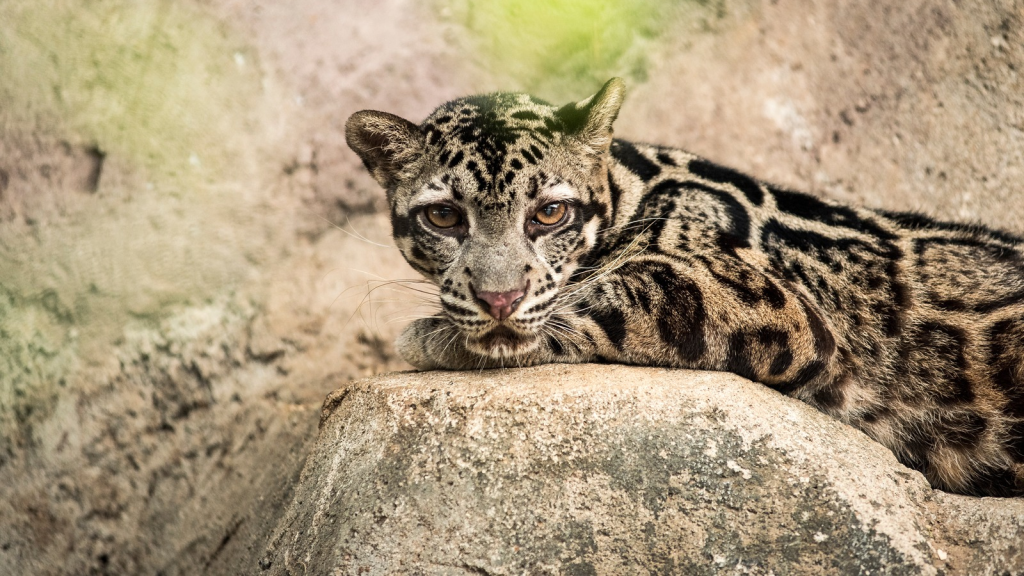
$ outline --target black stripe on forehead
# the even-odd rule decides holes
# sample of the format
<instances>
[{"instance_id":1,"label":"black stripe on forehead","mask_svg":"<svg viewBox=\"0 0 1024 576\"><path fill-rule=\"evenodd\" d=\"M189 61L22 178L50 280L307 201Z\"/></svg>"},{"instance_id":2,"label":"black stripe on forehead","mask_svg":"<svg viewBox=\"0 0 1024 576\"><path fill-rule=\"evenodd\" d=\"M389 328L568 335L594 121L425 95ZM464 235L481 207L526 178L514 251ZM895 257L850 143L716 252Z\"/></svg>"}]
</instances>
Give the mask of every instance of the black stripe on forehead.
<instances>
[{"instance_id":1,"label":"black stripe on forehead","mask_svg":"<svg viewBox=\"0 0 1024 576\"><path fill-rule=\"evenodd\" d=\"M555 115L555 108L522 94L499 93L462 98L443 105L424 122L423 129L428 135L428 144L442 147L440 163L453 167L465 158L476 157L478 168L482 168L488 180L494 182L503 179L506 162L509 158L521 155L528 149L529 156L522 155L526 161L532 163L542 157L538 144L547 147L553 141L553 131L562 131L562 120Z\"/></svg>"}]
</instances>

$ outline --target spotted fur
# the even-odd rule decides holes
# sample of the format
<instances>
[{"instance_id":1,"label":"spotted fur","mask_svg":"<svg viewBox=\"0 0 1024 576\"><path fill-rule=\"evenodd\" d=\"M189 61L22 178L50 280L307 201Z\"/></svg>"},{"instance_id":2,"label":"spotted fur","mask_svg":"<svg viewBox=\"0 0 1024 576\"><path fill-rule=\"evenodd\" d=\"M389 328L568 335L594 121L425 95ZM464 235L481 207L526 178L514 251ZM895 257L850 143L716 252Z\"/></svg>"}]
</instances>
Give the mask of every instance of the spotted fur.
<instances>
[{"instance_id":1,"label":"spotted fur","mask_svg":"<svg viewBox=\"0 0 1024 576\"><path fill-rule=\"evenodd\" d=\"M623 99L624 85L614 78L590 99L558 108L524 94L502 93L458 99L441 106L419 126L389 114L367 111L355 114L347 124L348 142L388 193L395 241L411 265L440 287L441 314L412 323L399 340L399 352L417 367L462 369L558 362L608 362L730 371L768 385L866 432L939 488L971 495L1024 495L1024 240L979 226L939 222L920 215L851 208L770 185L681 150L612 139L612 125ZM510 316L500 321L480 294L517 294L524 292ZM567 217L555 226L538 225L535 213L558 202L567 205ZM435 228L425 213L439 206L462 219L459 227Z\"/></svg>"}]
</instances>

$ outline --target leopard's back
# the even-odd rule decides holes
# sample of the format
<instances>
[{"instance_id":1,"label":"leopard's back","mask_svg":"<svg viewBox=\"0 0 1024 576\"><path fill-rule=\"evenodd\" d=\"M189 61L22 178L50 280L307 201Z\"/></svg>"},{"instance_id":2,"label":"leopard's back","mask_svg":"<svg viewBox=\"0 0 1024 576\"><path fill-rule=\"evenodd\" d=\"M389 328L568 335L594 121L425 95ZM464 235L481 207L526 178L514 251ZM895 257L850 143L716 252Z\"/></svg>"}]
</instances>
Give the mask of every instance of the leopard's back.
<instances>
[{"instance_id":1,"label":"leopard's back","mask_svg":"<svg viewBox=\"0 0 1024 576\"><path fill-rule=\"evenodd\" d=\"M934 484L977 494L1016 494L1024 490L1024 240L980 226L945 223L917 214L863 210L826 202L812 196L775 187L680 150L616 141L612 148L611 185L615 206L615 224L592 257L609 258L640 234L647 249L678 260L736 292L744 304L755 307L772 298L774 290L750 272L755 268L816 304L835 339L840 369L826 380L803 386L776 386L861 429L894 451L903 462L925 473ZM774 347L770 334L732 334L720 339L724 346ZM732 370L760 380L754 367L737 365Z\"/></svg>"}]
</instances>

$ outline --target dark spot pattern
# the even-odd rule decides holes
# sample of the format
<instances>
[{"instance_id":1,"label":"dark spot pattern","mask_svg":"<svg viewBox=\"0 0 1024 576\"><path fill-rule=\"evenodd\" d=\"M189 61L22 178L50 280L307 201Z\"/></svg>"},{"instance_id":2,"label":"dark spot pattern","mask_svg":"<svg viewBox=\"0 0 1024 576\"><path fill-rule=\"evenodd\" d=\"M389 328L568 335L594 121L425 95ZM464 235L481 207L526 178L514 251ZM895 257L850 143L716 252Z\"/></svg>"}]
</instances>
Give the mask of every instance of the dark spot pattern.
<instances>
[{"instance_id":1,"label":"dark spot pattern","mask_svg":"<svg viewBox=\"0 0 1024 576\"><path fill-rule=\"evenodd\" d=\"M1007 431L1008 441L1008 446L1007 451L1015 462L1020 463L1024 463L1024 419L1020 419L1009 426Z\"/></svg>"},{"instance_id":2,"label":"dark spot pattern","mask_svg":"<svg viewBox=\"0 0 1024 576\"><path fill-rule=\"evenodd\" d=\"M988 428L988 421L973 410L956 410L937 414L934 425L940 441L949 447L963 449L975 448L981 441L981 437Z\"/></svg>"},{"instance_id":3,"label":"dark spot pattern","mask_svg":"<svg viewBox=\"0 0 1024 576\"><path fill-rule=\"evenodd\" d=\"M1007 398L1006 412L1012 417L1024 419L1024 348L1024 318L1002 320L993 324L987 332L989 362L993 374L992 378L995 385Z\"/></svg>"},{"instance_id":4,"label":"dark spot pattern","mask_svg":"<svg viewBox=\"0 0 1024 576\"><path fill-rule=\"evenodd\" d=\"M812 397L815 405L821 409L830 410L834 410L842 406L845 399L845 395L841 387L835 384L830 384L815 391ZM878 417L876 413L869 413L864 416L864 421L869 422L876 421Z\"/></svg>"},{"instance_id":5,"label":"dark spot pattern","mask_svg":"<svg viewBox=\"0 0 1024 576\"><path fill-rule=\"evenodd\" d=\"M510 115L514 118L522 120L540 120L539 116L535 113L531 111L519 111Z\"/></svg>"},{"instance_id":6,"label":"dark spot pattern","mask_svg":"<svg viewBox=\"0 0 1024 576\"><path fill-rule=\"evenodd\" d=\"M605 306L596 306L591 309L588 314L598 325L604 332L609 341L618 349L622 351L627 332L625 322L625 317L622 311L614 306L607 305Z\"/></svg>"},{"instance_id":7,"label":"dark spot pattern","mask_svg":"<svg viewBox=\"0 0 1024 576\"><path fill-rule=\"evenodd\" d=\"M774 270L784 278L803 286L828 311L849 314L846 319L855 319L857 314L873 318L872 325L887 337L898 337L905 326L907 309L910 305L909 294L899 275L899 267L894 264L892 258L901 254L897 247L884 243L880 245L856 238L826 236L822 232L795 228L772 219L762 227L761 242ZM832 277L846 278L846 282L867 288L864 278L867 273L876 278L877 289L855 293L833 290ZM821 270L821 265L828 268L826 273ZM858 353L867 351L860 348Z\"/></svg>"},{"instance_id":8,"label":"dark spot pattern","mask_svg":"<svg viewBox=\"0 0 1024 576\"><path fill-rule=\"evenodd\" d=\"M706 345L704 334L706 315L703 293L695 282L680 276L667 265L651 264L643 273L661 292L660 305L655 314L658 330L663 340L674 345L679 357L685 362L697 362L705 353Z\"/></svg>"},{"instance_id":9,"label":"dark spot pattern","mask_svg":"<svg viewBox=\"0 0 1024 576\"><path fill-rule=\"evenodd\" d=\"M661 168L638 151L637 148L630 143L622 140L614 140L611 146L611 153L613 158L639 177L645 182L649 181L661 173Z\"/></svg>"},{"instance_id":10,"label":"dark spot pattern","mask_svg":"<svg viewBox=\"0 0 1024 576\"><path fill-rule=\"evenodd\" d=\"M670 154L664 151L660 151L656 156L659 162L668 166L676 167L677 164Z\"/></svg>"},{"instance_id":11,"label":"dark spot pattern","mask_svg":"<svg viewBox=\"0 0 1024 576\"><path fill-rule=\"evenodd\" d=\"M706 195L709 201L719 203L730 221L723 231L734 238L738 246L749 246L750 226L750 215L735 198L723 192L696 182L684 182L671 179L663 181L652 187L639 203L637 211L632 217L632 221L651 221L650 228L655 231L652 236L656 239L665 224L664 220L658 220L655 215L659 212L674 211L676 205L673 201L687 191L699 192ZM658 209L652 211L651 206L656 206L662 203ZM672 202L672 206L668 207L668 202Z\"/></svg>"},{"instance_id":12,"label":"dark spot pattern","mask_svg":"<svg viewBox=\"0 0 1024 576\"><path fill-rule=\"evenodd\" d=\"M945 323L929 321L916 326L908 334L902 349L902 370L915 375L919 379L930 382L934 388L932 396L937 402L950 405L960 405L972 402L976 397L968 374L970 366L967 357L968 338L962 329Z\"/></svg>"},{"instance_id":13,"label":"dark spot pattern","mask_svg":"<svg viewBox=\"0 0 1024 576\"><path fill-rule=\"evenodd\" d=\"M989 468L973 476L959 492L969 495L976 496L1017 497L1024 495L1024 482L1012 470L1004 468Z\"/></svg>"},{"instance_id":14,"label":"dark spot pattern","mask_svg":"<svg viewBox=\"0 0 1024 576\"><path fill-rule=\"evenodd\" d=\"M464 153L461 150L456 152L448 163L448 168L454 168L459 165L462 161L464 157Z\"/></svg>"},{"instance_id":15,"label":"dark spot pattern","mask_svg":"<svg viewBox=\"0 0 1024 576\"><path fill-rule=\"evenodd\" d=\"M723 167L704 160L697 159L689 162L688 167L689 171L700 178L721 184L731 185L743 193L751 204L758 206L764 202L764 194L759 184L750 177L729 168Z\"/></svg>"},{"instance_id":16,"label":"dark spot pattern","mask_svg":"<svg viewBox=\"0 0 1024 576\"><path fill-rule=\"evenodd\" d=\"M810 195L771 187L771 191L779 210L798 217L822 223L827 225L847 228L870 235L883 240L891 241L899 238L896 234L883 228L869 218L860 215L852 208L828 204Z\"/></svg>"},{"instance_id":17,"label":"dark spot pattern","mask_svg":"<svg viewBox=\"0 0 1024 576\"><path fill-rule=\"evenodd\" d=\"M739 297L742 302L748 306L755 306L764 303L776 310L781 309L786 305L787 299L783 291L771 279L759 274L748 266L721 260L714 261L701 257L700 259L713 277Z\"/></svg>"},{"instance_id":18,"label":"dark spot pattern","mask_svg":"<svg viewBox=\"0 0 1024 576\"><path fill-rule=\"evenodd\" d=\"M1024 244L1024 237L989 228L976 224L947 222L936 220L918 212L902 212L879 210L878 214L892 221L902 228L914 231L927 230L953 233L955 237L974 237L985 241L1011 245L1017 245Z\"/></svg>"}]
</instances>

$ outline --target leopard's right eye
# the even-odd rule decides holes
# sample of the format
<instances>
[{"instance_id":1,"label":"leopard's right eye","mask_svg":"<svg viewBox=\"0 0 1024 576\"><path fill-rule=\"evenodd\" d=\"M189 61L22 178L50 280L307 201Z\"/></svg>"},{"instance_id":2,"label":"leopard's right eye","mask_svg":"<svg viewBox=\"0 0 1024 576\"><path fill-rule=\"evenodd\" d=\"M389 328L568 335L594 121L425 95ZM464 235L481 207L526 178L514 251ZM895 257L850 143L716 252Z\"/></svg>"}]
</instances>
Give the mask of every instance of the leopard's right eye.
<instances>
[{"instance_id":1,"label":"leopard's right eye","mask_svg":"<svg viewBox=\"0 0 1024 576\"><path fill-rule=\"evenodd\" d=\"M534 216L533 221L534 223L546 226L553 226L559 223L564 219L568 210L566 202L553 202L539 209Z\"/></svg>"},{"instance_id":2,"label":"leopard's right eye","mask_svg":"<svg viewBox=\"0 0 1024 576\"><path fill-rule=\"evenodd\" d=\"M452 228L462 223L462 216L458 211L450 206L439 204L427 206L424 210L426 218L433 226L442 229Z\"/></svg>"}]
</instances>

